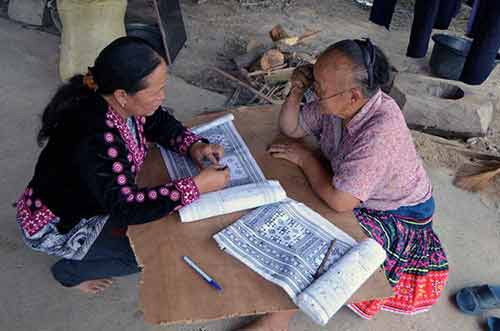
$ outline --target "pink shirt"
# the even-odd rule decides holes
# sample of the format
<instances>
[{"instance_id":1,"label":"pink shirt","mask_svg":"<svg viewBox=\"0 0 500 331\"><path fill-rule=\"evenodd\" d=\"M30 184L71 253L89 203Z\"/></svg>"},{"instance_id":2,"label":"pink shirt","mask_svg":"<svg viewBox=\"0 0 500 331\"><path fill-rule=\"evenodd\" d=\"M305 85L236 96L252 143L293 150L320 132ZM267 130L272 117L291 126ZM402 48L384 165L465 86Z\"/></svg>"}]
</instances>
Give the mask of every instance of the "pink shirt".
<instances>
[{"instance_id":1,"label":"pink shirt","mask_svg":"<svg viewBox=\"0 0 500 331\"><path fill-rule=\"evenodd\" d=\"M342 127L342 120L334 115L320 115L318 102L312 102L304 106L300 113L300 125L307 132L315 136L319 142L323 154L330 160L333 173L332 184L338 190L351 194L362 202L362 207L377 210L393 210L403 206L411 206L424 202L432 196L432 187L421 160L417 153L411 136L402 113L394 100L380 90L367 103L353 118L346 127Z\"/></svg>"}]
</instances>

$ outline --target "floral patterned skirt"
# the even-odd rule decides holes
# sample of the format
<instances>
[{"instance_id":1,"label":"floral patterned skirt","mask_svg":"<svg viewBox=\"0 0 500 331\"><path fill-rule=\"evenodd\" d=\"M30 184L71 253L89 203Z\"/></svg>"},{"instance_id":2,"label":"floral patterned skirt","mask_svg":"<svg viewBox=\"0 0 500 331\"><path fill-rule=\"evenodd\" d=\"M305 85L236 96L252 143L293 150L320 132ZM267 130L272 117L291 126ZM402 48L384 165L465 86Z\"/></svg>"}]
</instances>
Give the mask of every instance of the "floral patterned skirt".
<instances>
[{"instance_id":1,"label":"floral patterned skirt","mask_svg":"<svg viewBox=\"0 0 500 331\"><path fill-rule=\"evenodd\" d=\"M393 288L394 296L379 300L371 300L348 305L352 310L365 319L370 319L382 310L411 315L427 311L437 302L446 284L448 276L448 262L440 241L432 228L432 215L434 211L434 202L432 198L422 204L412 207L405 207L392 211L378 211L366 209L356 209L354 213L364 231L385 248L387 256L384 266L386 277Z\"/></svg>"}]
</instances>

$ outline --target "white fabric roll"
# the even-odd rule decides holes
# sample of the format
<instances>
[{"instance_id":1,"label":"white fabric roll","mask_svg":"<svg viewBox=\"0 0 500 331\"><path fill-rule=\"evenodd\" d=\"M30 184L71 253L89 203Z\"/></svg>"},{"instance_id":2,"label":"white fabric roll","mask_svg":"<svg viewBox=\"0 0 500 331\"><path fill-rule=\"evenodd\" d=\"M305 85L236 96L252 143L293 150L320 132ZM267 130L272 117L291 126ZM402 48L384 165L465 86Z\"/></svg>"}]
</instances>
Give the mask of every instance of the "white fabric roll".
<instances>
[{"instance_id":1,"label":"white fabric roll","mask_svg":"<svg viewBox=\"0 0 500 331\"><path fill-rule=\"evenodd\" d=\"M227 188L223 190L202 194L200 198L192 203L180 209L179 211L181 222L191 222L200 220L215 216L227 214L243 210L246 210L281 201L287 198L286 193L278 181L270 181L255 183Z\"/></svg>"},{"instance_id":2,"label":"white fabric roll","mask_svg":"<svg viewBox=\"0 0 500 331\"><path fill-rule=\"evenodd\" d=\"M362 241L351 249L327 271L302 292L297 298L296 303L299 308L316 322L321 325L325 325L330 319L347 301L354 293L377 269L384 261L386 257L385 250L374 240L370 238Z\"/></svg>"}]
</instances>

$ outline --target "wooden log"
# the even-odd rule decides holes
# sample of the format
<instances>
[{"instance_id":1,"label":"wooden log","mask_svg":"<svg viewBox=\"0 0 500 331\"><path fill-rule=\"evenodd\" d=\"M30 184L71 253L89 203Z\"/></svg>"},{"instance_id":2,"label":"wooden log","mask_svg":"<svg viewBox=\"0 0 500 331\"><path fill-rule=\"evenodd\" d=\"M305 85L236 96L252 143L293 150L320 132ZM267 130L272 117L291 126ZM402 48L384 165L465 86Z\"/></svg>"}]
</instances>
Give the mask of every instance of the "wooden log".
<instances>
[{"instance_id":1,"label":"wooden log","mask_svg":"<svg viewBox=\"0 0 500 331\"><path fill-rule=\"evenodd\" d=\"M267 84L276 84L276 83L289 81L295 68L291 67L293 68L287 68L270 72L268 75L264 76L264 78Z\"/></svg>"},{"instance_id":2,"label":"wooden log","mask_svg":"<svg viewBox=\"0 0 500 331\"><path fill-rule=\"evenodd\" d=\"M229 79L234 81L240 85L248 89L254 93L256 95L272 104L281 104L281 102L280 102L268 97L248 84L243 82L237 78L216 67L212 67L212 71L213 70L217 72L223 76Z\"/></svg>"},{"instance_id":3,"label":"wooden log","mask_svg":"<svg viewBox=\"0 0 500 331\"><path fill-rule=\"evenodd\" d=\"M262 45L255 48L246 53L233 58L233 60L237 66L237 67L241 68L245 68L249 66L256 61L266 52L274 47L275 47L274 43L267 43L269 44Z\"/></svg>"},{"instance_id":4,"label":"wooden log","mask_svg":"<svg viewBox=\"0 0 500 331\"><path fill-rule=\"evenodd\" d=\"M313 32L304 33L304 34L300 36L296 36L284 38L279 40L279 44L289 46L294 46L298 44L303 43L311 39L320 33L322 31L315 31Z\"/></svg>"},{"instance_id":5,"label":"wooden log","mask_svg":"<svg viewBox=\"0 0 500 331\"><path fill-rule=\"evenodd\" d=\"M277 24L279 25L275 25L270 31L269 34L271 38L273 41L277 41L289 37L288 33L286 32L280 24Z\"/></svg>"},{"instance_id":6,"label":"wooden log","mask_svg":"<svg viewBox=\"0 0 500 331\"><path fill-rule=\"evenodd\" d=\"M274 67L279 66L284 64L285 58L283 53L276 49L271 49L269 50L263 54L260 60L260 65L263 70L269 70L273 68Z\"/></svg>"},{"instance_id":7,"label":"wooden log","mask_svg":"<svg viewBox=\"0 0 500 331\"><path fill-rule=\"evenodd\" d=\"M248 74L248 77L252 77L257 76L269 74L275 71L277 71L285 68L289 65L287 64L283 64L275 67L273 67L269 70L260 70L254 71Z\"/></svg>"}]
</instances>

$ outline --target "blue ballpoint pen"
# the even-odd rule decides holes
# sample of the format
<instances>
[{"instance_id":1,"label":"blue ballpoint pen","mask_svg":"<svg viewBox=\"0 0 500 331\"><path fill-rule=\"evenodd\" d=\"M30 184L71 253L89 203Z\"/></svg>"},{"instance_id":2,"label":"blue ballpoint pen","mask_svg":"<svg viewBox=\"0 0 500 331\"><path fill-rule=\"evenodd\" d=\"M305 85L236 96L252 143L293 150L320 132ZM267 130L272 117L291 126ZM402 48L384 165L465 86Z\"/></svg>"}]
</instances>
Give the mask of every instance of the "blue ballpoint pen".
<instances>
[{"instance_id":1,"label":"blue ballpoint pen","mask_svg":"<svg viewBox=\"0 0 500 331\"><path fill-rule=\"evenodd\" d=\"M192 260L187 256L182 256L183 260L198 274L207 282L210 286L219 291L222 291L222 287L213 279L207 274Z\"/></svg>"}]
</instances>

